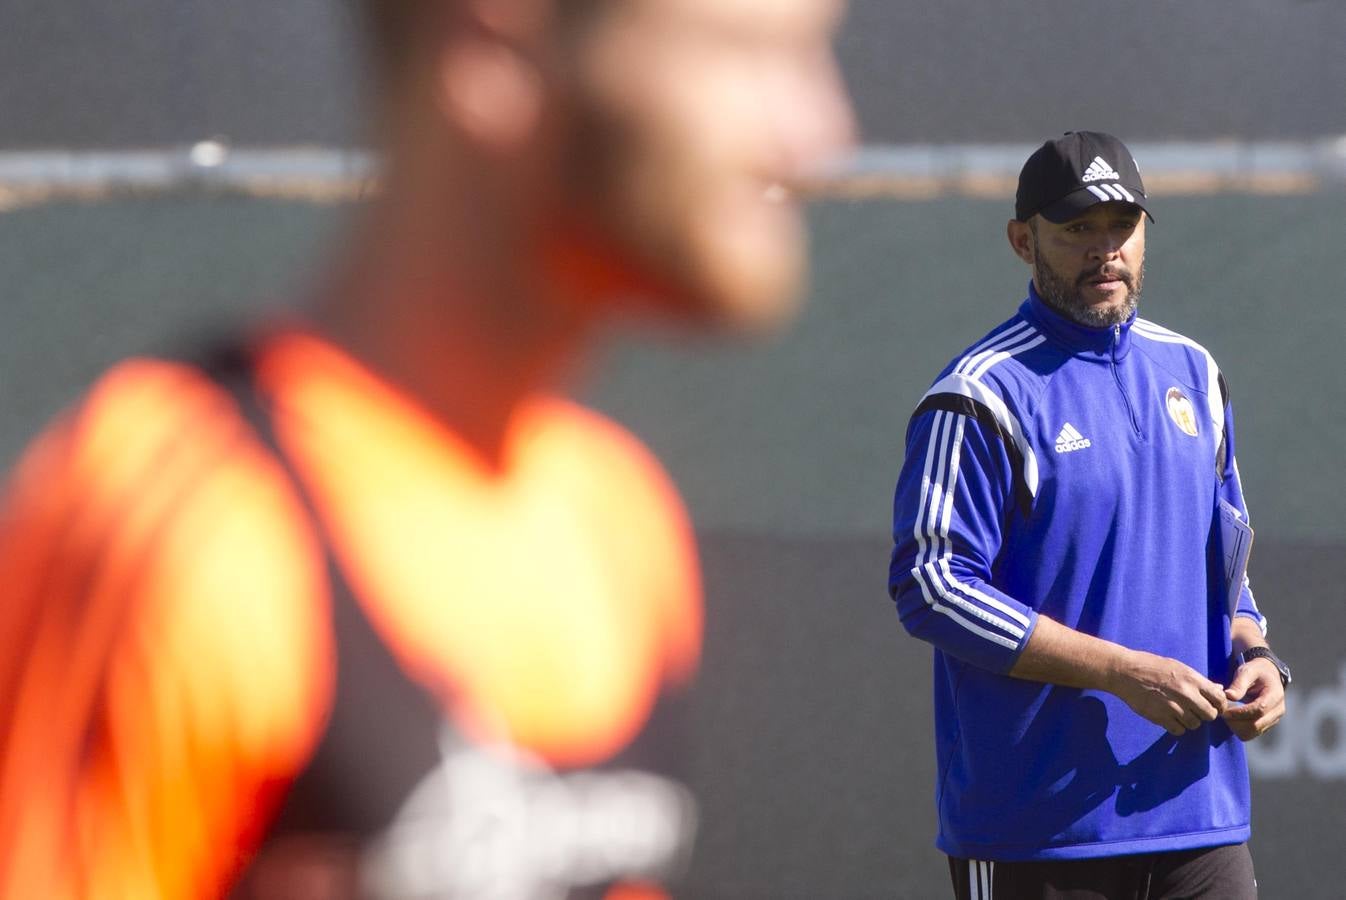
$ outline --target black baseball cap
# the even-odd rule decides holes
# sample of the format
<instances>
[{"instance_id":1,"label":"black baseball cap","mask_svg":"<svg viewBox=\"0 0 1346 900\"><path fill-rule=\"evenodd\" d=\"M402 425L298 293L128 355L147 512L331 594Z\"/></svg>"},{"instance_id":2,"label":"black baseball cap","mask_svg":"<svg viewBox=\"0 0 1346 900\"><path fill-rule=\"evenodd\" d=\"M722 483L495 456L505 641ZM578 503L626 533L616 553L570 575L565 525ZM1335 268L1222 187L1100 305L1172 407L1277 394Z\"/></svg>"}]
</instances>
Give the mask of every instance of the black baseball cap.
<instances>
[{"instance_id":1,"label":"black baseball cap","mask_svg":"<svg viewBox=\"0 0 1346 900\"><path fill-rule=\"evenodd\" d=\"M1046 142L1028 158L1019 176L1015 207L1015 220L1026 221L1038 213L1051 222L1060 224L1075 219L1096 203L1118 201L1135 204L1153 221L1140 173L1131 153L1118 138L1102 132L1076 131Z\"/></svg>"}]
</instances>

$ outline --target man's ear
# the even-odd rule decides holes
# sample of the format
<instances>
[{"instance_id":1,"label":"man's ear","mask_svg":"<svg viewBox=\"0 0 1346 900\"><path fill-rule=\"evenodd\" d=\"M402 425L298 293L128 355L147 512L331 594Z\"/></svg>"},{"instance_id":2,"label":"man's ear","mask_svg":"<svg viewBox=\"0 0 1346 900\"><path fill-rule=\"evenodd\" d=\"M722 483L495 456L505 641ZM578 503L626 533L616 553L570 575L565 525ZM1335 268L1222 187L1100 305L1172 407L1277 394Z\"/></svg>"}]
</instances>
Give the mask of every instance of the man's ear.
<instances>
[{"instance_id":1,"label":"man's ear","mask_svg":"<svg viewBox=\"0 0 1346 900\"><path fill-rule=\"evenodd\" d=\"M539 0L469 0L459 10L463 19L441 48L437 61L438 97L442 111L459 131L485 148L504 152L521 147L537 130L542 117L544 87L541 74L529 54L544 38L550 5Z\"/></svg>"},{"instance_id":2,"label":"man's ear","mask_svg":"<svg viewBox=\"0 0 1346 900\"><path fill-rule=\"evenodd\" d=\"M1008 241L1015 255L1029 265L1034 265L1036 257L1036 248L1035 237L1029 223L1012 219L1008 221L1006 232Z\"/></svg>"},{"instance_id":3,"label":"man's ear","mask_svg":"<svg viewBox=\"0 0 1346 900\"><path fill-rule=\"evenodd\" d=\"M535 132L541 120L543 87L537 69L513 47L488 35L472 34L454 38L442 51L437 65L439 106L455 128L474 142L488 149L505 152L521 147Z\"/></svg>"}]
</instances>

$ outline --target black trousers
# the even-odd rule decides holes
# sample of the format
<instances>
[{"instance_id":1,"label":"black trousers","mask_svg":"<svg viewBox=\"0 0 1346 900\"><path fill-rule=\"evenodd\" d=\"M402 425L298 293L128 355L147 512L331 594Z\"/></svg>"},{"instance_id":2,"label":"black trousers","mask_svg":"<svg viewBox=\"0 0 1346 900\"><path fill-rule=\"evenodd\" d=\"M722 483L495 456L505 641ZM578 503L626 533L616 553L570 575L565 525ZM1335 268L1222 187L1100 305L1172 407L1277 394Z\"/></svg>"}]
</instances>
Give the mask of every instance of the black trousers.
<instances>
[{"instance_id":1,"label":"black trousers","mask_svg":"<svg viewBox=\"0 0 1346 900\"><path fill-rule=\"evenodd\" d=\"M1016 862L995 862L948 857L956 900L1256 900L1257 890L1252 861L1246 844L1192 850L1089 859Z\"/></svg>"}]
</instances>

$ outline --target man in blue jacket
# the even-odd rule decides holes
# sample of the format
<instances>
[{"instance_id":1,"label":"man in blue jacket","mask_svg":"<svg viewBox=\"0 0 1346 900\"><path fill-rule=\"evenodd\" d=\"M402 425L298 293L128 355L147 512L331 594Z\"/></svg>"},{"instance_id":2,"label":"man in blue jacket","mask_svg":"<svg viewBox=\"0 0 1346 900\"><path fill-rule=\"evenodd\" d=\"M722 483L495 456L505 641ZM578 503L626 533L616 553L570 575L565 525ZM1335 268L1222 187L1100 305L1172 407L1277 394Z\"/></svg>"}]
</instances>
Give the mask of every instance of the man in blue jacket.
<instances>
[{"instance_id":1,"label":"man in blue jacket","mask_svg":"<svg viewBox=\"0 0 1346 900\"><path fill-rule=\"evenodd\" d=\"M939 848L949 856L955 895L964 900L1015 898L1205 897L1235 900L1257 896L1247 841L1250 815L1247 765L1242 746L1281 719L1289 671L1265 646L1265 623L1241 569L1225 564L1247 516L1234 455L1233 421L1225 382L1209 353L1192 340L1137 316L1149 203L1133 156L1117 138L1097 132L1071 132L1038 148L1022 169L1008 240L1033 273L1028 296L1015 315L954 359L922 399L909 424L906 457L896 490L889 587L906 630L933 645Z\"/></svg>"}]
</instances>

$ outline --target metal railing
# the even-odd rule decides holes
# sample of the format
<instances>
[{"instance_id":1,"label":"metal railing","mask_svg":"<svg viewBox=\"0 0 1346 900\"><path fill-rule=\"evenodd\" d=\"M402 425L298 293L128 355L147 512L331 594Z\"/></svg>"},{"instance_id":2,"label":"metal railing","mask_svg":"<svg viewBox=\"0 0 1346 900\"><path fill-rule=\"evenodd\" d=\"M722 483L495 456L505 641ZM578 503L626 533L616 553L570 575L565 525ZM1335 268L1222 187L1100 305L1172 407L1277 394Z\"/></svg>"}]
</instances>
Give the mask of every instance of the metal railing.
<instances>
[{"instance_id":1,"label":"metal railing","mask_svg":"<svg viewBox=\"0 0 1346 900\"><path fill-rule=\"evenodd\" d=\"M343 202L377 188L377 163L368 153L357 149L325 147L233 147L220 140L204 140L193 144L167 148L90 151L38 150L0 151L0 210L60 199L89 199L186 191L219 191L320 202ZM1132 145L1151 194L1251 193L1292 194L1346 188L1346 137L1297 142L1151 142ZM809 180L806 189L811 194L829 197L923 199L943 196L1012 197L1018 169L1035 146L1014 144L954 144L942 145L864 146L848 159Z\"/></svg>"}]
</instances>

